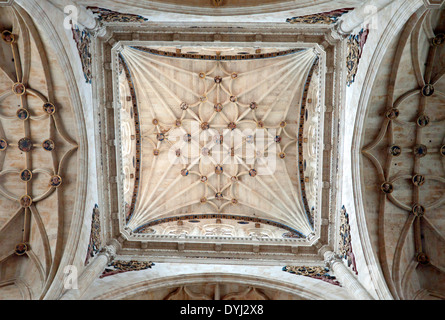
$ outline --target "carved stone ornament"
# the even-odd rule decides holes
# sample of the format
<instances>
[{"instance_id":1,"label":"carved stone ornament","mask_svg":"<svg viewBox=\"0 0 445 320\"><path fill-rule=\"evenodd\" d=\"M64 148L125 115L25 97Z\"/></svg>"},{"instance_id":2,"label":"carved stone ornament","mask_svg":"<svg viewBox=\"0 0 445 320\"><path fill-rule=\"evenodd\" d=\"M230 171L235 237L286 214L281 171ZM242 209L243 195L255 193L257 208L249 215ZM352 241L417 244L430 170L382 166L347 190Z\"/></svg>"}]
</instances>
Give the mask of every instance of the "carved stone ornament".
<instances>
[{"instance_id":1,"label":"carved stone ornament","mask_svg":"<svg viewBox=\"0 0 445 320\"><path fill-rule=\"evenodd\" d=\"M382 182L381 189L384 193L388 194L393 192L393 185L389 182L384 182L383 184Z\"/></svg>"},{"instance_id":2,"label":"carved stone ornament","mask_svg":"<svg viewBox=\"0 0 445 320\"><path fill-rule=\"evenodd\" d=\"M347 44L348 50L346 63L348 72L347 77L347 85L349 86L355 81L355 77L357 73L359 63L363 50L363 48L366 42L369 31L368 29L363 29L356 35L350 35Z\"/></svg>"},{"instance_id":3,"label":"carved stone ornament","mask_svg":"<svg viewBox=\"0 0 445 320\"><path fill-rule=\"evenodd\" d=\"M427 254L423 252L419 252L416 256L415 258L417 262L421 263L419 264L425 264L423 265L429 264L430 261L428 256Z\"/></svg>"},{"instance_id":4,"label":"carved stone ornament","mask_svg":"<svg viewBox=\"0 0 445 320\"><path fill-rule=\"evenodd\" d=\"M330 269L326 267L316 266L284 266L282 270L293 274L305 276L320 280L339 286L341 286L339 282L337 281L335 276L331 276L329 273Z\"/></svg>"},{"instance_id":5,"label":"carved stone ornament","mask_svg":"<svg viewBox=\"0 0 445 320\"><path fill-rule=\"evenodd\" d=\"M400 146L396 145L391 145L393 146L389 147L389 152L392 156L396 157L401 155L400 154L402 153L402 150Z\"/></svg>"},{"instance_id":6,"label":"carved stone ornament","mask_svg":"<svg viewBox=\"0 0 445 320\"><path fill-rule=\"evenodd\" d=\"M214 105L214 108L216 112L221 112L223 108L222 104L220 103L218 103Z\"/></svg>"},{"instance_id":7,"label":"carved stone ornament","mask_svg":"<svg viewBox=\"0 0 445 320\"><path fill-rule=\"evenodd\" d=\"M138 271L148 269L155 265L153 262L142 262L133 260L129 261L123 261L117 260L109 264L100 277L101 278L108 276L109 276L120 273L132 271Z\"/></svg>"},{"instance_id":8,"label":"carved stone ornament","mask_svg":"<svg viewBox=\"0 0 445 320\"><path fill-rule=\"evenodd\" d=\"M29 152L33 148L33 144L31 140L28 138L27 137L20 139L18 142L18 147L21 151L25 152Z\"/></svg>"},{"instance_id":9,"label":"carved stone ornament","mask_svg":"<svg viewBox=\"0 0 445 320\"><path fill-rule=\"evenodd\" d=\"M444 33L440 33L436 35L432 40L432 45L434 46L438 46L443 44L444 42L445 44L445 35Z\"/></svg>"},{"instance_id":10,"label":"carved stone ornament","mask_svg":"<svg viewBox=\"0 0 445 320\"><path fill-rule=\"evenodd\" d=\"M100 252L102 244L101 243L101 231L100 216L100 212L97 203L93 209L91 225L90 239L89 241L87 255L85 262L85 266L86 265L88 264L90 259Z\"/></svg>"},{"instance_id":11,"label":"carved stone ornament","mask_svg":"<svg viewBox=\"0 0 445 320\"><path fill-rule=\"evenodd\" d=\"M18 119L24 121L28 119L29 117L29 113L26 109L22 108L21 108L17 110L16 115Z\"/></svg>"},{"instance_id":12,"label":"carved stone ornament","mask_svg":"<svg viewBox=\"0 0 445 320\"><path fill-rule=\"evenodd\" d=\"M104 22L144 22L148 20L148 19L141 16L140 15L124 13L119 12L110 10L103 8L91 6L88 6L87 9L91 10L94 14L98 16L99 21Z\"/></svg>"},{"instance_id":13,"label":"carved stone ornament","mask_svg":"<svg viewBox=\"0 0 445 320\"><path fill-rule=\"evenodd\" d=\"M53 141L49 139L48 139L46 140L42 143L42 145L43 149L47 151L53 151L55 149L55 145L54 141Z\"/></svg>"},{"instance_id":14,"label":"carved stone ornament","mask_svg":"<svg viewBox=\"0 0 445 320\"><path fill-rule=\"evenodd\" d=\"M340 233L339 254L341 258L347 261L348 268L352 266L352 269L357 275L358 273L356 265L355 257L352 250L351 236L351 232L349 222L349 216L344 205L340 211Z\"/></svg>"},{"instance_id":15,"label":"carved stone ornament","mask_svg":"<svg viewBox=\"0 0 445 320\"><path fill-rule=\"evenodd\" d=\"M414 204L412 208L412 210L411 212L417 217L421 217L423 216L425 212L425 208L422 205L418 204Z\"/></svg>"},{"instance_id":16,"label":"carved stone ornament","mask_svg":"<svg viewBox=\"0 0 445 320\"><path fill-rule=\"evenodd\" d=\"M62 179L59 175L56 175L52 176L49 183L51 187L55 187L55 188L59 187L62 183Z\"/></svg>"},{"instance_id":17,"label":"carved stone ornament","mask_svg":"<svg viewBox=\"0 0 445 320\"><path fill-rule=\"evenodd\" d=\"M19 201L21 206L26 208L30 207L33 201L31 197L28 195L23 195L20 199Z\"/></svg>"},{"instance_id":18,"label":"carved stone ornament","mask_svg":"<svg viewBox=\"0 0 445 320\"><path fill-rule=\"evenodd\" d=\"M1 39L7 43L11 44L15 42L15 38L14 34L10 31L8 30L4 30L1 34Z\"/></svg>"},{"instance_id":19,"label":"carved stone ornament","mask_svg":"<svg viewBox=\"0 0 445 320\"><path fill-rule=\"evenodd\" d=\"M399 116L399 110L395 108L393 108L386 111L385 116L387 119L394 120Z\"/></svg>"},{"instance_id":20,"label":"carved stone ornament","mask_svg":"<svg viewBox=\"0 0 445 320\"><path fill-rule=\"evenodd\" d=\"M55 106L53 106L55 105L49 102L45 102L47 103L44 103L43 108L46 113L50 115L54 114L56 110Z\"/></svg>"},{"instance_id":21,"label":"carved stone ornament","mask_svg":"<svg viewBox=\"0 0 445 320\"><path fill-rule=\"evenodd\" d=\"M332 11L313 14L310 15L298 16L291 18L286 19L286 22L292 23L292 24L296 23L317 24L332 24L336 23L341 16L349 11L355 8L344 8L342 9L334 10Z\"/></svg>"},{"instance_id":22,"label":"carved stone ornament","mask_svg":"<svg viewBox=\"0 0 445 320\"><path fill-rule=\"evenodd\" d=\"M85 79L87 83L91 83L92 77L92 59L90 51L91 43L91 34L86 30L80 30L77 25L72 27L73 38L76 44L81 62L84 75Z\"/></svg>"},{"instance_id":23,"label":"carved stone ornament","mask_svg":"<svg viewBox=\"0 0 445 320\"><path fill-rule=\"evenodd\" d=\"M20 179L25 182L27 182L31 180L32 178L32 174L31 170L25 169L20 172Z\"/></svg>"},{"instance_id":24,"label":"carved stone ornament","mask_svg":"<svg viewBox=\"0 0 445 320\"><path fill-rule=\"evenodd\" d=\"M26 91L26 87L22 83L18 82L13 84L12 89L13 93L19 96L24 95Z\"/></svg>"},{"instance_id":25,"label":"carved stone ornament","mask_svg":"<svg viewBox=\"0 0 445 320\"><path fill-rule=\"evenodd\" d=\"M18 244L17 244L14 250L15 254L20 256L25 254L29 249L28 244L24 243L20 243Z\"/></svg>"},{"instance_id":26,"label":"carved stone ornament","mask_svg":"<svg viewBox=\"0 0 445 320\"><path fill-rule=\"evenodd\" d=\"M6 150L6 149L8 146L8 144L6 140L4 139L0 139L0 151L2 151Z\"/></svg>"},{"instance_id":27,"label":"carved stone ornament","mask_svg":"<svg viewBox=\"0 0 445 320\"><path fill-rule=\"evenodd\" d=\"M414 147L413 151L415 155L415 156L420 157L424 157L427 153L427 148L426 146L422 144L419 144Z\"/></svg>"},{"instance_id":28,"label":"carved stone ornament","mask_svg":"<svg viewBox=\"0 0 445 320\"><path fill-rule=\"evenodd\" d=\"M431 84L426 84L422 89L421 91L422 95L426 96L427 97L432 96L434 92L434 86Z\"/></svg>"},{"instance_id":29,"label":"carved stone ornament","mask_svg":"<svg viewBox=\"0 0 445 320\"><path fill-rule=\"evenodd\" d=\"M428 125L430 121L429 117L426 115L423 114L421 115L417 118L416 122L419 127L424 127Z\"/></svg>"},{"instance_id":30,"label":"carved stone ornament","mask_svg":"<svg viewBox=\"0 0 445 320\"><path fill-rule=\"evenodd\" d=\"M412 181L415 186L421 186L423 185L425 181L425 177L422 175L416 174L418 175L413 176Z\"/></svg>"}]
</instances>

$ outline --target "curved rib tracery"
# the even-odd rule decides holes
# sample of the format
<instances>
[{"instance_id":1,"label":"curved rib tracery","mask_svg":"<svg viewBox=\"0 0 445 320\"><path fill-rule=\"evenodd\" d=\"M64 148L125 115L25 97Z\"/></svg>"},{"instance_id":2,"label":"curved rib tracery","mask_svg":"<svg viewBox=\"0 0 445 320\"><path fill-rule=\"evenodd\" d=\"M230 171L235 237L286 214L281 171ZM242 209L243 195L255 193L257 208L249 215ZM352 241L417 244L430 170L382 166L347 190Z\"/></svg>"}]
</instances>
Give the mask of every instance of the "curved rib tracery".
<instances>
[{"instance_id":1,"label":"curved rib tracery","mask_svg":"<svg viewBox=\"0 0 445 320\"><path fill-rule=\"evenodd\" d=\"M255 61L189 61L181 63L181 59L161 57L126 46L121 53L135 86L141 126L142 146L140 187L137 203L128 225L132 231L151 221L176 214L208 212L232 212L237 207L241 207L242 212L279 220L306 235L312 232L297 187L291 176L296 170L297 125L299 117L299 106L291 105L300 100L306 77L316 56L312 50L304 50L271 60L269 64L255 64ZM208 129L223 134L223 129L259 129L265 133L264 148L253 147L254 156L245 156L237 153L248 145L245 139L233 145L225 144L219 149L214 142L203 143L197 134ZM220 152L220 161L230 159L239 163L222 164L223 171L222 175L212 172L219 162L201 153L195 157L179 154L177 161L190 161L181 165L171 163L163 156L175 144L167 139L175 128L176 118L181 121L180 129L192 135L190 145L202 150L209 147L213 156ZM267 158L261 157L259 152L275 155L277 164L273 175L253 175L251 170L262 165ZM201 128L195 133L192 129L192 121L197 121ZM190 171L187 177L181 176L181 167ZM293 158L294 162L289 162L294 168L289 171L287 158ZM154 141L156 145L154 149L143 141ZM285 129L279 126L284 120L289 124ZM238 176L240 181L230 181L232 175ZM188 104L184 111L180 107L182 102ZM277 142L273 141L276 135L283 135ZM152 121L156 121L155 130L151 130ZM217 103L221 103L221 110L216 110ZM281 152L286 155L281 159L277 155ZM184 196L191 200L184 205ZM153 156L153 152L158 149L160 154ZM199 181L203 176L207 177L205 182Z\"/></svg>"}]
</instances>

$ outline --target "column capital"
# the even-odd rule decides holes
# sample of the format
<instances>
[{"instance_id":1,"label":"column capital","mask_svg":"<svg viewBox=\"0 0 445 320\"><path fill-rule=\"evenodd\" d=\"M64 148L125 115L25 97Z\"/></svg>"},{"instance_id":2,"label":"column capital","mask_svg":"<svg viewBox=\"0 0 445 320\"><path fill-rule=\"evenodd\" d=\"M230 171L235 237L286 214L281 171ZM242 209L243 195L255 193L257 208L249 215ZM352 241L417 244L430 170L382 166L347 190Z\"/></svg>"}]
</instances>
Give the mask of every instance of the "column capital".
<instances>
[{"instance_id":1,"label":"column capital","mask_svg":"<svg viewBox=\"0 0 445 320\"><path fill-rule=\"evenodd\" d=\"M344 31L343 30L341 26L342 26L343 20L340 20L332 27L330 33L329 32L329 37L333 39L334 41L337 40L341 40L339 41L346 39L349 35L350 34Z\"/></svg>"},{"instance_id":2,"label":"column capital","mask_svg":"<svg viewBox=\"0 0 445 320\"><path fill-rule=\"evenodd\" d=\"M97 37L101 38L105 36L107 32L107 28L97 19L95 19L96 23L94 27L92 28L87 28L87 30L94 36L92 37L99 38Z\"/></svg>"},{"instance_id":3,"label":"column capital","mask_svg":"<svg viewBox=\"0 0 445 320\"><path fill-rule=\"evenodd\" d=\"M110 262L116 257L117 252L121 247L121 242L115 239L112 239L109 244L103 247L101 251L101 253L105 255L107 258L109 263Z\"/></svg>"},{"instance_id":4,"label":"column capital","mask_svg":"<svg viewBox=\"0 0 445 320\"><path fill-rule=\"evenodd\" d=\"M342 263L341 257L336 253L332 251L327 251L323 253L324 259L324 260L327 266L330 268L337 262Z\"/></svg>"}]
</instances>

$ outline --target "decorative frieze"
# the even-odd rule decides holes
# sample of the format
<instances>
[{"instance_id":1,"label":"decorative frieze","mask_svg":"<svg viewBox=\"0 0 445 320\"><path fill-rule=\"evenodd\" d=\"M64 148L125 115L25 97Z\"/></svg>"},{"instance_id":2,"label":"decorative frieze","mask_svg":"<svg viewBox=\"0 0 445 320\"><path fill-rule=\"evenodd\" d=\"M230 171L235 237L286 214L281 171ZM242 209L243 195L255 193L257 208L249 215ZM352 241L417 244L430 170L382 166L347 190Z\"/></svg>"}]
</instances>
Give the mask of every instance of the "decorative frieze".
<instances>
[{"instance_id":1,"label":"decorative frieze","mask_svg":"<svg viewBox=\"0 0 445 320\"><path fill-rule=\"evenodd\" d=\"M283 238L306 238L300 232L281 223L265 219L253 217L227 214L197 214L195 215L190 215L176 216L165 218L158 219L151 222L143 225L135 229L133 233L144 233L153 234L154 229L150 227L152 227L160 224L172 222L187 221L196 221L198 222L202 219L227 219L234 220L242 222L255 222L273 226L279 228L289 231L283 234Z\"/></svg>"},{"instance_id":2,"label":"decorative frieze","mask_svg":"<svg viewBox=\"0 0 445 320\"><path fill-rule=\"evenodd\" d=\"M347 76L347 85L349 86L355 81L355 77L358 69L358 65L363 51L364 46L368 37L369 29L362 29L357 35L351 34L348 38L347 46L348 48L346 63L348 73Z\"/></svg>"},{"instance_id":3,"label":"decorative frieze","mask_svg":"<svg viewBox=\"0 0 445 320\"><path fill-rule=\"evenodd\" d=\"M284 266L282 270L293 274L305 276L324 281L334 285L341 286L339 282L337 281L335 276L329 275L330 269L326 267L316 266Z\"/></svg>"},{"instance_id":4,"label":"decorative frieze","mask_svg":"<svg viewBox=\"0 0 445 320\"><path fill-rule=\"evenodd\" d=\"M299 16L294 17L286 19L286 22L292 23L292 24L296 23L317 24L325 24L329 25L331 24L335 24L342 15L354 9L355 8L342 8L344 9L339 9L327 12L318 13L309 15Z\"/></svg>"},{"instance_id":5,"label":"decorative frieze","mask_svg":"<svg viewBox=\"0 0 445 320\"><path fill-rule=\"evenodd\" d=\"M244 54L228 55L213 55L194 53L187 53L168 51L164 51L150 48L135 46L134 49L140 50L151 54L168 57L177 58L191 59L208 60L221 61L242 60L259 59L263 59L279 57L284 56L302 51L303 49L299 48L265 53ZM236 73L232 74L232 79L236 79Z\"/></svg>"}]
</instances>

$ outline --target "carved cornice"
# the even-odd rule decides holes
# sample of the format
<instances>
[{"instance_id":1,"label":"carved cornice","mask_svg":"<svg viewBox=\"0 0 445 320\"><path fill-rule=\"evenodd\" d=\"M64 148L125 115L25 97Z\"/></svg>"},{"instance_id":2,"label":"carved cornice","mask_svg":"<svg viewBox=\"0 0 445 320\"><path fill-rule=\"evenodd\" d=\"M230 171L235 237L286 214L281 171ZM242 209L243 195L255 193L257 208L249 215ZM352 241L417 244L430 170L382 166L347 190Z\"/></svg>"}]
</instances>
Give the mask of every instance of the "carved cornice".
<instances>
[{"instance_id":1,"label":"carved cornice","mask_svg":"<svg viewBox=\"0 0 445 320\"><path fill-rule=\"evenodd\" d=\"M142 51L150 53L156 55L179 58L194 59L206 60L221 61L239 60L258 59L262 59L278 57L283 56L301 51L303 49L289 49L289 50L266 53L247 54L241 55L240 54L234 55L207 55L184 53L180 53L164 51L154 49L150 48L142 47L135 46L134 48Z\"/></svg>"},{"instance_id":2,"label":"carved cornice","mask_svg":"<svg viewBox=\"0 0 445 320\"><path fill-rule=\"evenodd\" d=\"M270 225L288 231L289 235L286 237L291 238L296 238L305 239L304 235L298 231L280 223L270 220L252 217L236 215L226 214L195 214L197 215L192 215L174 216L166 218L156 220L152 222L143 225L134 230L134 233L141 233L139 234L149 233L149 228L156 225L164 223L180 221L207 219L228 219L232 220L249 222L253 222Z\"/></svg>"}]
</instances>

